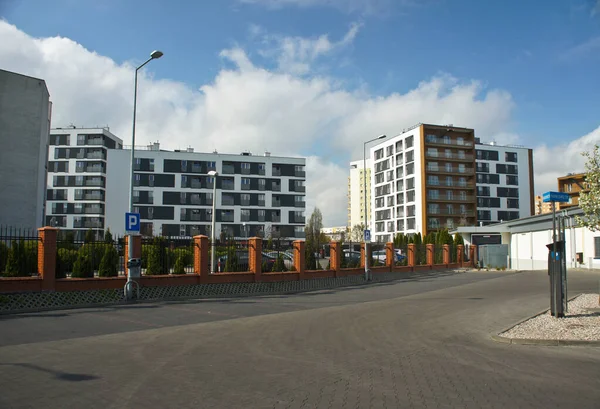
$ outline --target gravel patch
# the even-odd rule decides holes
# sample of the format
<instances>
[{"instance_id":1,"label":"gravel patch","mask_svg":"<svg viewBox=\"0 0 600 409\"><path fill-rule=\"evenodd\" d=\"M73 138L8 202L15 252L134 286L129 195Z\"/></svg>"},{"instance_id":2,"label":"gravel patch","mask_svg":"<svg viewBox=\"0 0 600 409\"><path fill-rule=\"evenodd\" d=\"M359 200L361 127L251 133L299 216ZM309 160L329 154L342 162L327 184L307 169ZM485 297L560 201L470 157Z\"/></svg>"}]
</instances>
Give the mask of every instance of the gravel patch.
<instances>
[{"instance_id":1,"label":"gravel patch","mask_svg":"<svg viewBox=\"0 0 600 409\"><path fill-rule=\"evenodd\" d=\"M556 318L551 316L549 310L546 312L521 323L507 331L500 334L501 337L524 339L563 340L573 340L600 341L600 310L598 294L582 294L568 303L568 312L564 318Z\"/></svg>"}]
</instances>

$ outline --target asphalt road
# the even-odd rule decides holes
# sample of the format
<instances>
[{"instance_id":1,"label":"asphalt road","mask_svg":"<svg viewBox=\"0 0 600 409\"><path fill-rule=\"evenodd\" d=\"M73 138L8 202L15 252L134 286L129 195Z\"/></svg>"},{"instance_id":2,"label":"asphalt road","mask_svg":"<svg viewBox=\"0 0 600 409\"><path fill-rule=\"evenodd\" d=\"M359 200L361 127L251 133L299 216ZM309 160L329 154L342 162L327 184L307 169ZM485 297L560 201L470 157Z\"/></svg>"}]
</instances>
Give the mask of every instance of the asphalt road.
<instances>
[{"instance_id":1,"label":"asphalt road","mask_svg":"<svg viewBox=\"0 0 600 409\"><path fill-rule=\"evenodd\" d=\"M416 408L596 408L600 407L600 348L519 346L495 343L488 335L548 306L547 276L544 272L518 273L475 272L422 277L409 280L296 295L144 304L118 307L52 312L0 317L0 408ZM597 292L599 273L572 272L569 283L569 293Z\"/></svg>"}]
</instances>

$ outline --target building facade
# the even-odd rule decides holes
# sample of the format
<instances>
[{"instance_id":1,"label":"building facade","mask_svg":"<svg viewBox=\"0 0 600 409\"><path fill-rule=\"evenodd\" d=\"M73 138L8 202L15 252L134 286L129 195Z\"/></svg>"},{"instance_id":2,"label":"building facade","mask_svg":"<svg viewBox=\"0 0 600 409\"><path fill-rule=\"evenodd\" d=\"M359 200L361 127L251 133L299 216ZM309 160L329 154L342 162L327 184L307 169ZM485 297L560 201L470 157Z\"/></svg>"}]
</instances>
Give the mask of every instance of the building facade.
<instances>
[{"instance_id":1,"label":"building facade","mask_svg":"<svg viewBox=\"0 0 600 409\"><path fill-rule=\"evenodd\" d=\"M533 172L533 153L532 149L519 146L509 145L505 146L494 143L482 144L476 137L476 175L477 197L477 220L479 225L484 225L517 219L530 216L535 213L535 202Z\"/></svg>"},{"instance_id":2,"label":"building facade","mask_svg":"<svg viewBox=\"0 0 600 409\"><path fill-rule=\"evenodd\" d=\"M91 229L98 237L102 234L106 227L107 186L108 152L123 149L122 140L111 133L108 128L79 128L72 127L51 129L46 194L47 205L46 210L45 225L59 228L63 230L73 232L78 240L82 239L87 231ZM128 180L127 173L120 176Z\"/></svg>"},{"instance_id":3,"label":"building facade","mask_svg":"<svg viewBox=\"0 0 600 409\"><path fill-rule=\"evenodd\" d=\"M552 212L552 206L550 202L543 202L543 197L540 195L536 195L535 198L535 215L544 214L546 214Z\"/></svg>"},{"instance_id":4,"label":"building facade","mask_svg":"<svg viewBox=\"0 0 600 409\"><path fill-rule=\"evenodd\" d=\"M373 160L372 189L373 207L371 215L374 221L374 240L380 242L391 241L396 233L414 234L419 232L424 235L431 231L435 231L445 228L451 229L459 225L473 225L476 219L475 158L475 138L473 129L423 124L418 124L399 135L385 140L370 149Z\"/></svg>"},{"instance_id":5,"label":"building facade","mask_svg":"<svg viewBox=\"0 0 600 409\"><path fill-rule=\"evenodd\" d=\"M570 198L570 202L566 203L559 203L557 209L567 209L572 207L579 206L579 200L581 192L586 192L587 188L585 180L585 173L570 173L557 179L558 191L561 192L568 193Z\"/></svg>"},{"instance_id":6,"label":"building facade","mask_svg":"<svg viewBox=\"0 0 600 409\"><path fill-rule=\"evenodd\" d=\"M340 226L338 227L327 227L321 228L320 232L328 237L333 241L340 241L345 242L347 238L349 231L346 226Z\"/></svg>"},{"instance_id":7,"label":"building facade","mask_svg":"<svg viewBox=\"0 0 600 409\"><path fill-rule=\"evenodd\" d=\"M366 159L366 171L364 168L364 160L354 161L350 163L350 175L348 179L348 228L352 229L355 225L365 225L365 199L366 201L366 214L369 215L371 211L371 159ZM366 198L364 187L366 177Z\"/></svg>"},{"instance_id":8,"label":"building facade","mask_svg":"<svg viewBox=\"0 0 600 409\"><path fill-rule=\"evenodd\" d=\"M46 172L48 157L48 142L51 118L51 104L48 90L44 80L6 71L0 69L0 142L2 146L0 153L0 225L29 229L35 229L44 225Z\"/></svg>"},{"instance_id":9,"label":"building facade","mask_svg":"<svg viewBox=\"0 0 600 409\"><path fill-rule=\"evenodd\" d=\"M161 151L157 143L148 149L136 151L134 185L134 211L141 214L141 235L148 236L188 237L200 234L210 235L213 200L216 200L215 237L225 236L240 239L254 236L265 237L276 237L290 240L304 237L305 217L305 158L274 157L267 153L263 156L257 156L246 153L239 154L197 153L190 148L185 151ZM130 149L108 151L106 226L118 234L125 234L124 215L129 205L129 177L122 177L130 173ZM216 178L207 174L212 171L218 172ZM212 196L216 182L216 197Z\"/></svg>"},{"instance_id":10,"label":"building facade","mask_svg":"<svg viewBox=\"0 0 600 409\"><path fill-rule=\"evenodd\" d=\"M480 143L473 129L442 125L418 124L399 135L384 140L369 151L372 161L372 206L371 215L374 240L381 242L391 241L396 233L425 235L430 232L442 229L452 230L459 226L485 225L496 222L530 216L534 211L532 150L522 147Z\"/></svg>"}]
</instances>

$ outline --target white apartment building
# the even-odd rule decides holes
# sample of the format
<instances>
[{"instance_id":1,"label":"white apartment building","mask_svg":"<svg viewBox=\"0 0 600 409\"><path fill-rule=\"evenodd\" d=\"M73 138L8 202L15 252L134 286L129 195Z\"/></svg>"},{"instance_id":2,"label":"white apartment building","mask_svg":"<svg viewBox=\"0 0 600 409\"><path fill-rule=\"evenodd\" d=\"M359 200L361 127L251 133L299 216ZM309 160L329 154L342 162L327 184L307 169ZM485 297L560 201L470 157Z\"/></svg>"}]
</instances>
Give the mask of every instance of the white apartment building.
<instances>
[{"instance_id":1,"label":"white apartment building","mask_svg":"<svg viewBox=\"0 0 600 409\"><path fill-rule=\"evenodd\" d=\"M81 240L87 230L93 230L97 237L101 235L107 226L105 220L105 211L108 198L106 193L107 185L108 152L122 149L122 140L110 132L108 128L80 128L71 127L51 129L50 140L46 194L47 202L45 224L51 226L74 232L76 239ZM126 172L120 177L127 180Z\"/></svg>"},{"instance_id":2,"label":"white apartment building","mask_svg":"<svg viewBox=\"0 0 600 409\"><path fill-rule=\"evenodd\" d=\"M473 129L442 125L419 124L398 135L384 140L369 149L372 162L371 186L372 208L370 212L372 235L375 241L384 242L391 241L396 233L414 234L419 232L424 235L431 231L442 229L452 230L459 226L471 226L528 216L533 213L533 186L532 153L530 149L519 147L482 144L475 138Z\"/></svg>"},{"instance_id":3,"label":"white apartment building","mask_svg":"<svg viewBox=\"0 0 600 409\"><path fill-rule=\"evenodd\" d=\"M527 217L535 214L535 202L533 172L533 149L512 145L499 145L494 142L488 143L480 143L479 138L476 138L476 175L477 197L477 220L479 225L485 225Z\"/></svg>"},{"instance_id":4,"label":"white apartment building","mask_svg":"<svg viewBox=\"0 0 600 409\"><path fill-rule=\"evenodd\" d=\"M334 241L344 241L348 235L349 231L346 226L339 226L337 227L325 227L320 229L320 232L324 234L330 238Z\"/></svg>"},{"instance_id":5,"label":"white apartment building","mask_svg":"<svg viewBox=\"0 0 600 409\"><path fill-rule=\"evenodd\" d=\"M350 163L350 175L348 178L348 228L350 229L357 225L363 225L365 222L365 209L364 178L366 177L367 188L366 203L367 214L371 213L371 159L366 159L366 171L365 173L363 160L354 161ZM370 220L370 225L373 220Z\"/></svg>"},{"instance_id":6,"label":"white apartment building","mask_svg":"<svg viewBox=\"0 0 600 409\"><path fill-rule=\"evenodd\" d=\"M134 195L135 211L141 214L141 234L145 236L192 236L200 234L210 235L212 216L213 191L215 178L208 175L208 171L217 171L216 186L216 238L223 234L228 237L245 238L254 236L267 237L271 236L291 240L304 237L305 217L305 158L276 157L267 152L264 156L245 154L195 153L191 147L184 151L162 151L157 143L144 150L136 149ZM125 233L124 214L128 210L129 182L130 162L130 149L108 151L106 226L120 235Z\"/></svg>"},{"instance_id":7,"label":"white apartment building","mask_svg":"<svg viewBox=\"0 0 600 409\"><path fill-rule=\"evenodd\" d=\"M0 70L0 143L2 147L0 151L0 226L8 226L16 228L35 229L44 225L45 204L46 166L48 159L48 141L51 118L51 104L47 87L44 80L27 76L12 72Z\"/></svg>"}]
</instances>

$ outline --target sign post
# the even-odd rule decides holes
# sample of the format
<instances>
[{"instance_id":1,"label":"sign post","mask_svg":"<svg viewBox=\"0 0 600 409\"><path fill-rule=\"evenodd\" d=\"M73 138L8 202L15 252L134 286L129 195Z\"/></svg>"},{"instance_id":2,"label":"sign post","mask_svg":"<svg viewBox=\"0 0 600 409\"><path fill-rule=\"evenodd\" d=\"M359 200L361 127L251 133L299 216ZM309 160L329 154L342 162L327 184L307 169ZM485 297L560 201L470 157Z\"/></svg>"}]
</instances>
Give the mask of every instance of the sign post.
<instances>
[{"instance_id":1,"label":"sign post","mask_svg":"<svg viewBox=\"0 0 600 409\"><path fill-rule=\"evenodd\" d=\"M564 221L559 224L557 233L556 216L556 203L568 203L570 200L568 193L550 191L543 194L543 203L552 203L553 221L553 226L552 243L546 247L551 248L548 267L548 273L550 277L551 297L551 315L558 317L563 317L567 308L567 297L566 290L567 286L566 279L565 246L564 235Z\"/></svg>"},{"instance_id":2,"label":"sign post","mask_svg":"<svg viewBox=\"0 0 600 409\"><path fill-rule=\"evenodd\" d=\"M128 270L127 281L124 288L124 293L126 300L131 300L133 296L132 292L134 285L137 289L137 294L139 299L139 283L133 278L138 279L141 275L141 259L133 257L133 236L140 233L140 214L127 212L125 215L125 229L129 237L127 261Z\"/></svg>"}]
</instances>

